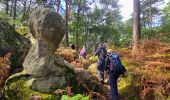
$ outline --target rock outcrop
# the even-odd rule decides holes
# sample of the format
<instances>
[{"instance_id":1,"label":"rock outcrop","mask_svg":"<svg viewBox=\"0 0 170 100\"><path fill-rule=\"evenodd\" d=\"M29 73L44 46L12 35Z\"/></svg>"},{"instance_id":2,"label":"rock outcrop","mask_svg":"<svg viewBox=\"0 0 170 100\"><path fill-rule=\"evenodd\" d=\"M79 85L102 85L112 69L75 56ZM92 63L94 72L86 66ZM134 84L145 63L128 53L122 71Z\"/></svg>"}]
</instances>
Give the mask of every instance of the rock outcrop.
<instances>
[{"instance_id":1,"label":"rock outcrop","mask_svg":"<svg viewBox=\"0 0 170 100\"><path fill-rule=\"evenodd\" d=\"M25 38L15 31L14 27L13 27L8 23L2 20L0 20L0 55L1 57L5 55L6 53L11 52L12 54L10 61L11 59L11 71L12 71L17 68L17 67L22 65L23 61L20 60L20 59L22 55L24 59L26 57L24 56L23 55L24 52L26 54L28 50L26 50L26 53L24 49L26 49L25 46L26 48L26 44L25 42L29 40Z\"/></svg>"},{"instance_id":2,"label":"rock outcrop","mask_svg":"<svg viewBox=\"0 0 170 100\"><path fill-rule=\"evenodd\" d=\"M104 88L108 89L102 85L98 84L98 82L96 78L90 73L86 71L82 68L77 68L69 64L68 62L58 55L55 54L55 50L58 48L61 41L64 35L65 31L65 23L61 16L58 14L48 9L43 8L45 9L39 9L35 11L32 15L30 19L29 26L32 34L35 39L35 44L33 44L23 64L24 68L24 70L22 73L18 73L11 76L8 79L5 83L5 89L6 93L5 96L9 99L18 100L27 99L38 93L38 96L41 96L43 100L44 98L43 93L49 94L47 95L51 97L50 100L56 100L56 98L61 97L61 95L53 96L55 90L63 90L69 87L71 87L71 94L82 93L90 93L93 91L97 91L101 93L103 93L103 88ZM98 88L102 87L101 90Z\"/></svg>"},{"instance_id":3,"label":"rock outcrop","mask_svg":"<svg viewBox=\"0 0 170 100\"><path fill-rule=\"evenodd\" d=\"M72 67L66 63L64 59L59 56L56 56L55 53L56 48L58 48L61 41L65 33L65 22L60 15L47 9L37 9L32 15L29 22L29 26L31 31L32 36L35 38L35 43L31 48L23 64L24 68L28 74L29 74L33 77L29 82L29 83L33 89L38 90L44 92L49 92L54 89L58 88L62 88L67 87L65 86L69 84L69 79L74 80L69 77L73 76L74 72Z\"/></svg>"}]
</instances>

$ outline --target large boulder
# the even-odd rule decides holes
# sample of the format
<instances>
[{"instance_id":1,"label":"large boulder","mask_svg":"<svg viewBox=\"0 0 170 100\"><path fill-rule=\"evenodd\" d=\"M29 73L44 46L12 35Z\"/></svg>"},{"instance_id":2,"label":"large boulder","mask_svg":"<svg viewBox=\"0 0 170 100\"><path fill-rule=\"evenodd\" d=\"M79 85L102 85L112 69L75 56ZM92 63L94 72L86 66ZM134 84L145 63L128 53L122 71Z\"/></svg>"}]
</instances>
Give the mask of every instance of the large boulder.
<instances>
[{"instance_id":1,"label":"large boulder","mask_svg":"<svg viewBox=\"0 0 170 100\"><path fill-rule=\"evenodd\" d=\"M55 55L55 51L57 47L58 48L61 41L65 33L65 22L60 15L48 9L38 9L31 15L29 23L30 30L32 35L35 39L35 42L31 48L23 64L24 68L28 74L29 74L33 77L32 78L29 82L29 83L33 89L38 90L44 92L49 92L54 89L58 88L62 88L67 87L65 86L69 84L69 79L74 80L74 79L69 78L75 75L72 67L66 64L64 59L59 56Z\"/></svg>"},{"instance_id":2,"label":"large boulder","mask_svg":"<svg viewBox=\"0 0 170 100\"><path fill-rule=\"evenodd\" d=\"M43 8L45 9L38 9L32 14L31 19L29 23L30 29L32 34L35 39L35 43L30 50L23 64L25 73L25 75L15 74L9 77L7 81L6 82L6 95L9 99L13 99L13 97L15 94L21 94L25 95L26 100L32 93L33 92L28 93L21 88L18 88L20 83L22 83L23 88L26 87L31 91L35 91L52 94L55 90L57 91L71 87L74 92L72 93L91 93L91 91L97 91L100 85L98 83L97 79L93 75L81 68L77 68L69 64L68 62L58 55L55 55L55 51L58 47L64 35L65 31L65 23L64 21L60 15L48 9ZM17 95L17 100L21 99L22 100L23 96L19 95ZM57 100L55 99L49 99L52 100ZM21 81L23 80L24 82Z\"/></svg>"},{"instance_id":3,"label":"large boulder","mask_svg":"<svg viewBox=\"0 0 170 100\"><path fill-rule=\"evenodd\" d=\"M12 67L11 70L12 71L18 67L22 65L23 61L21 60L20 59L22 55L23 57L23 54L26 54L28 50L29 48L24 48L26 47L26 44L29 44L25 41L29 41L14 30L16 29L8 23L4 21L0 20L0 55L1 57L5 55L6 53L10 52L12 53L11 62L12 63L11 66ZM27 49L26 52L25 51L25 50L26 49Z\"/></svg>"},{"instance_id":4,"label":"large boulder","mask_svg":"<svg viewBox=\"0 0 170 100\"><path fill-rule=\"evenodd\" d=\"M35 42L29 52L23 64L24 67L26 71L30 74L35 77L41 77L48 76L52 74L52 76L58 75L62 73L62 71L59 67L55 67L58 66L54 63L56 62L57 64L62 61L57 57L54 54L54 53L57 47L58 49L59 44L65 33L65 23L61 16L58 14L49 10L50 9L41 9L43 10L37 9L32 15L29 22L29 25L32 36L35 38Z\"/></svg>"}]
</instances>

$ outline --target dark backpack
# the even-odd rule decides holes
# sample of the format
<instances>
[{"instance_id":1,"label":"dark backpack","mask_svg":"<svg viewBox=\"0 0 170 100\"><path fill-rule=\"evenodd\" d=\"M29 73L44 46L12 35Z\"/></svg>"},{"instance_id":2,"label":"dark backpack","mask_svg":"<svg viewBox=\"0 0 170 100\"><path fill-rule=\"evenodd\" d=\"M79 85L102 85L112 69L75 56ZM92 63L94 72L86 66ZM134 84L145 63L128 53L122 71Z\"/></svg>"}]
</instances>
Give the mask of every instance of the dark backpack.
<instances>
[{"instance_id":1,"label":"dark backpack","mask_svg":"<svg viewBox=\"0 0 170 100\"><path fill-rule=\"evenodd\" d=\"M109 56L111 66L110 64L110 70L113 71L118 75L125 74L123 73L127 71L126 70L124 66L122 64L117 53L111 53Z\"/></svg>"},{"instance_id":2,"label":"dark backpack","mask_svg":"<svg viewBox=\"0 0 170 100\"><path fill-rule=\"evenodd\" d=\"M99 52L98 58L101 60L105 60L106 54L107 52L105 48L101 48L100 47Z\"/></svg>"}]
</instances>

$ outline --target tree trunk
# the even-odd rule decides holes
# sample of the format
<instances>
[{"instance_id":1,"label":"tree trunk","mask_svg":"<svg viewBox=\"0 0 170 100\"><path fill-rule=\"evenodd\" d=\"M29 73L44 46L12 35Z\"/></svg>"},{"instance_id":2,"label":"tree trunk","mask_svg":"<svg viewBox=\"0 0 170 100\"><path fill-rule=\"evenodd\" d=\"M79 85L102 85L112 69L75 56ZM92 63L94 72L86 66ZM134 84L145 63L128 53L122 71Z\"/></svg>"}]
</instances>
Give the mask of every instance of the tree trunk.
<instances>
[{"instance_id":1,"label":"tree trunk","mask_svg":"<svg viewBox=\"0 0 170 100\"><path fill-rule=\"evenodd\" d=\"M13 18L15 21L16 17L16 10L17 4L17 0L14 0L14 6L13 10L14 8L13 13Z\"/></svg>"},{"instance_id":2,"label":"tree trunk","mask_svg":"<svg viewBox=\"0 0 170 100\"><path fill-rule=\"evenodd\" d=\"M152 4L151 0L149 2L150 9L149 10L149 30L151 36L152 33L152 7L151 2Z\"/></svg>"},{"instance_id":3,"label":"tree trunk","mask_svg":"<svg viewBox=\"0 0 170 100\"><path fill-rule=\"evenodd\" d=\"M69 46L69 42L68 44L69 40L68 33L68 25L69 13L69 3L70 1L69 0L65 0L66 4L66 13L65 18L66 16L65 20L66 18L66 38L65 36L66 40L66 45Z\"/></svg>"},{"instance_id":4,"label":"tree trunk","mask_svg":"<svg viewBox=\"0 0 170 100\"><path fill-rule=\"evenodd\" d=\"M6 15L8 15L9 5L9 0L6 0L6 7L5 11Z\"/></svg>"},{"instance_id":5,"label":"tree trunk","mask_svg":"<svg viewBox=\"0 0 170 100\"><path fill-rule=\"evenodd\" d=\"M57 0L57 12L58 14L61 2L60 0Z\"/></svg>"},{"instance_id":6,"label":"tree trunk","mask_svg":"<svg viewBox=\"0 0 170 100\"><path fill-rule=\"evenodd\" d=\"M13 15L14 2L14 0L11 0L11 5L12 3L10 11L10 17L14 16Z\"/></svg>"},{"instance_id":7,"label":"tree trunk","mask_svg":"<svg viewBox=\"0 0 170 100\"><path fill-rule=\"evenodd\" d=\"M79 45L78 40L79 28L79 24L80 14L80 10L81 0L80 0L78 5L77 14L77 26L75 39L76 41L75 40L76 44L76 50L78 53Z\"/></svg>"},{"instance_id":8,"label":"tree trunk","mask_svg":"<svg viewBox=\"0 0 170 100\"><path fill-rule=\"evenodd\" d=\"M23 9L22 22L26 19L26 15L27 5L27 0L25 0L23 3L24 8Z\"/></svg>"},{"instance_id":9,"label":"tree trunk","mask_svg":"<svg viewBox=\"0 0 170 100\"><path fill-rule=\"evenodd\" d=\"M136 54L136 53L138 50L139 45L141 36L140 31L140 0L134 0L133 2L134 6L133 4L134 8L133 9L133 43L132 54Z\"/></svg>"}]
</instances>

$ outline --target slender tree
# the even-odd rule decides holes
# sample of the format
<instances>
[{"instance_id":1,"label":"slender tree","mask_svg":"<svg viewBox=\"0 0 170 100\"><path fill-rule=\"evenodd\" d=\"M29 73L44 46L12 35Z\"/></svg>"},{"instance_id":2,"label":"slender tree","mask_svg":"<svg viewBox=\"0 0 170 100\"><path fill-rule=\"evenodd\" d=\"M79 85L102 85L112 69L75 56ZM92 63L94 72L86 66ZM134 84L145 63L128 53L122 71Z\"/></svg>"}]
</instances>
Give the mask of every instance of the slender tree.
<instances>
[{"instance_id":1,"label":"slender tree","mask_svg":"<svg viewBox=\"0 0 170 100\"><path fill-rule=\"evenodd\" d=\"M15 20L17 15L16 12L17 14L16 8L17 10L17 0L14 0L14 4L13 13L13 19Z\"/></svg>"},{"instance_id":2,"label":"slender tree","mask_svg":"<svg viewBox=\"0 0 170 100\"><path fill-rule=\"evenodd\" d=\"M9 4L9 0L6 0L5 4L6 2L6 7L5 12L8 16Z\"/></svg>"},{"instance_id":3,"label":"slender tree","mask_svg":"<svg viewBox=\"0 0 170 100\"><path fill-rule=\"evenodd\" d=\"M57 14L59 12L60 4L61 4L61 0L57 0ZM67 1L68 0L66 0L66 1Z\"/></svg>"},{"instance_id":4,"label":"slender tree","mask_svg":"<svg viewBox=\"0 0 170 100\"><path fill-rule=\"evenodd\" d=\"M66 13L65 18L66 16L65 20L66 18L66 33L65 37L66 35L65 39L66 37L66 43L68 47L69 45L68 41L69 43L68 31L68 25L69 13L69 9L70 1L69 0L65 0L66 4Z\"/></svg>"},{"instance_id":5,"label":"slender tree","mask_svg":"<svg viewBox=\"0 0 170 100\"><path fill-rule=\"evenodd\" d=\"M77 52L79 48L79 44L78 35L80 31L78 30L80 30L79 27L80 16L81 6L81 0L78 0L78 4L77 15L77 23L76 34L75 38L76 48Z\"/></svg>"},{"instance_id":6,"label":"slender tree","mask_svg":"<svg viewBox=\"0 0 170 100\"><path fill-rule=\"evenodd\" d=\"M23 5L24 6L23 9L22 21L24 21L26 16L27 6L27 0L24 0Z\"/></svg>"},{"instance_id":7,"label":"slender tree","mask_svg":"<svg viewBox=\"0 0 170 100\"><path fill-rule=\"evenodd\" d=\"M132 53L135 54L138 48L140 41L141 36L140 31L140 0L133 0L133 44Z\"/></svg>"}]
</instances>

